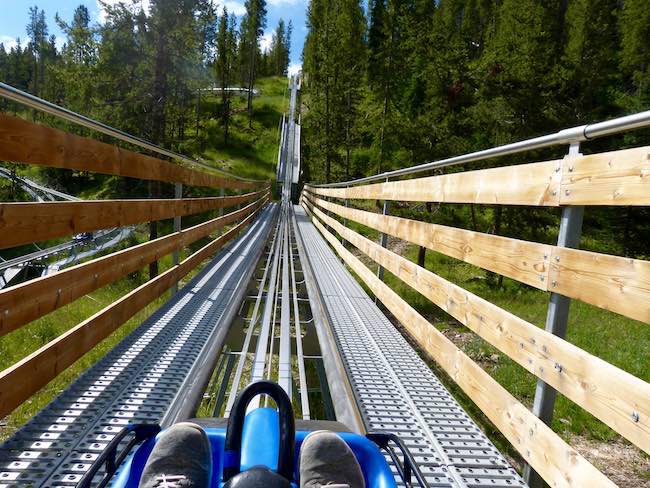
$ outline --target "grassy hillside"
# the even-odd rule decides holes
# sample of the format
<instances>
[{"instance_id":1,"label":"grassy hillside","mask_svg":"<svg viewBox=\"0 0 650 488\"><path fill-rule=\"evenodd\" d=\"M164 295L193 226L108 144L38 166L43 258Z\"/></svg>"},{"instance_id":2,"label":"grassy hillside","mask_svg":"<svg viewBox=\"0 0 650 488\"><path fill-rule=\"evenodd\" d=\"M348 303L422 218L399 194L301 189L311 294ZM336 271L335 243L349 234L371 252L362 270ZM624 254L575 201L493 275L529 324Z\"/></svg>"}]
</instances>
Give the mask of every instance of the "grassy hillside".
<instances>
[{"instance_id":1,"label":"grassy hillside","mask_svg":"<svg viewBox=\"0 0 650 488\"><path fill-rule=\"evenodd\" d=\"M179 146L183 152L199 155L208 161L215 161L221 168L243 177L259 179L274 179L279 137L279 124L283 114L288 108L288 80L282 76L259 79L255 87L259 92L259 96L254 97L252 128L249 128L246 97L242 95L234 95L231 100L233 115L231 119L228 144L224 146L224 131L219 117L221 100L220 95L203 95L201 112L200 135L196 137L196 126L187 132L194 137Z\"/></svg>"}]
</instances>

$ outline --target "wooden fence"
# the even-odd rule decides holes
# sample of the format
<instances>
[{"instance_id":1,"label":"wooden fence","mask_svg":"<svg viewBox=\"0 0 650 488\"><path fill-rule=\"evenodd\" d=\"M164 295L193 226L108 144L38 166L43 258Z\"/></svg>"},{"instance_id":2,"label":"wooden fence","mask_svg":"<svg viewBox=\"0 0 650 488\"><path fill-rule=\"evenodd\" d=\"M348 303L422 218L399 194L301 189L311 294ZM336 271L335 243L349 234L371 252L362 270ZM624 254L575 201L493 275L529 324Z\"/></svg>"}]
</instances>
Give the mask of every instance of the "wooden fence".
<instances>
[{"instance_id":1,"label":"wooden fence","mask_svg":"<svg viewBox=\"0 0 650 488\"><path fill-rule=\"evenodd\" d=\"M650 205L650 148L644 147L587 156L577 155L558 160L427 177L343 187L305 187L300 199L317 227L339 255L424 349L453 379L550 486L615 486L603 475L389 287L338 240L343 239L536 376L646 452L650 454L650 384L606 362L561 338L520 318L374 242L343 225L350 221L513 279L538 289L570 297L650 324L650 262L497 236L352 208L347 203L354 199L537 206ZM345 199L345 205L334 203L334 199Z\"/></svg>"},{"instance_id":2,"label":"wooden fence","mask_svg":"<svg viewBox=\"0 0 650 488\"><path fill-rule=\"evenodd\" d=\"M269 183L236 179L196 170L90 139L70 134L0 113L0 160L25 163L212 188L255 191L233 196L194 198L26 203L0 203L0 249L79 233L183 216L236 206L245 206L194 226L51 274L0 290L0 336L7 334L89 293L115 281L167 255L174 253L228 225L234 224L231 228L164 272L133 290L15 364L0 373L0 418L9 413L146 306L174 286L191 271L213 255L251 222L270 199Z\"/></svg>"}]
</instances>

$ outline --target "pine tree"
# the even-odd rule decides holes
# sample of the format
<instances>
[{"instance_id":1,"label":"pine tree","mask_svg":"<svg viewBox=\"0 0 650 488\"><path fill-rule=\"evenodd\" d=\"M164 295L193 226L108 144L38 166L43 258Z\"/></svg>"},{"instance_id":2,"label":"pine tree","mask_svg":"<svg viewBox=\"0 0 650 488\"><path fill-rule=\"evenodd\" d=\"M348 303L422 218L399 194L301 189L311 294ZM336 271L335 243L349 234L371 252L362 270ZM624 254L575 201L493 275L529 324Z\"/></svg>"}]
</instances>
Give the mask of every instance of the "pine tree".
<instances>
[{"instance_id":1,"label":"pine tree","mask_svg":"<svg viewBox=\"0 0 650 488\"><path fill-rule=\"evenodd\" d=\"M72 109L87 114L91 112L91 99L95 89L95 67L97 63L97 43L95 39L95 30L90 27L90 15L88 9L82 5L74 11L72 23L68 24L56 15L56 22L67 37L66 43L63 48L62 59L55 68L53 74L59 83L61 91L60 97L65 97L67 106Z\"/></svg>"},{"instance_id":2,"label":"pine tree","mask_svg":"<svg viewBox=\"0 0 650 488\"><path fill-rule=\"evenodd\" d=\"M246 64L246 79L248 92L247 100L247 104L249 123L249 128L252 128L253 93L253 89L256 76L256 63L259 57L259 39L263 35L263 31L266 26L266 0L245 0L246 14L241 22L242 44L241 52Z\"/></svg>"},{"instance_id":3,"label":"pine tree","mask_svg":"<svg viewBox=\"0 0 650 488\"><path fill-rule=\"evenodd\" d=\"M324 164L323 174L326 181L331 180L333 169L338 173L342 158L341 149L345 150L345 162L343 169L348 172L350 168L350 153L354 140L354 125L359 87L363 84L366 65L365 20L360 3L355 0L311 0L308 10L308 24L310 29L303 54L304 65L303 69L306 75L306 88L310 96L309 117L304 123L312 141L307 151L313 163L317 161ZM318 174L314 169L311 174Z\"/></svg>"},{"instance_id":4,"label":"pine tree","mask_svg":"<svg viewBox=\"0 0 650 488\"><path fill-rule=\"evenodd\" d=\"M625 76L623 88L621 95L623 105L629 113L648 109L650 105L650 41L650 11L646 0L624 0L620 18L621 45L619 50L621 70Z\"/></svg>"},{"instance_id":5,"label":"pine tree","mask_svg":"<svg viewBox=\"0 0 650 488\"><path fill-rule=\"evenodd\" d=\"M269 65L268 74L276 76L285 76L288 70L290 49L291 28L291 22L289 22L289 26L285 29L285 24L283 19L280 19L276 28L273 33L271 45L268 53Z\"/></svg>"},{"instance_id":6,"label":"pine tree","mask_svg":"<svg viewBox=\"0 0 650 488\"><path fill-rule=\"evenodd\" d=\"M236 20L234 15L229 16L227 9L224 7L222 15L219 19L216 41L216 46L217 56L215 62L216 75L221 88L222 100L221 116L224 129L224 145L228 145L230 116L231 114L230 102L231 98L230 93L227 89L232 81L234 73L236 54L236 35L235 24Z\"/></svg>"},{"instance_id":7,"label":"pine tree","mask_svg":"<svg viewBox=\"0 0 650 488\"><path fill-rule=\"evenodd\" d=\"M564 58L565 64L566 83L564 97L571 110L571 117L561 119L562 126L586 123L593 120L599 120L616 111L612 94L612 87L617 86L620 80L618 67L614 61L617 56L617 50L620 43L617 26L618 0L573 0L568 7L565 21L566 25L567 44Z\"/></svg>"},{"instance_id":8,"label":"pine tree","mask_svg":"<svg viewBox=\"0 0 650 488\"><path fill-rule=\"evenodd\" d=\"M29 22L26 27L27 34L30 38L30 42L28 46L32 56L33 66L31 77L30 89L33 94L40 96L44 82L46 59L47 58L48 28L46 23L44 10L40 10L37 6L29 7Z\"/></svg>"}]
</instances>

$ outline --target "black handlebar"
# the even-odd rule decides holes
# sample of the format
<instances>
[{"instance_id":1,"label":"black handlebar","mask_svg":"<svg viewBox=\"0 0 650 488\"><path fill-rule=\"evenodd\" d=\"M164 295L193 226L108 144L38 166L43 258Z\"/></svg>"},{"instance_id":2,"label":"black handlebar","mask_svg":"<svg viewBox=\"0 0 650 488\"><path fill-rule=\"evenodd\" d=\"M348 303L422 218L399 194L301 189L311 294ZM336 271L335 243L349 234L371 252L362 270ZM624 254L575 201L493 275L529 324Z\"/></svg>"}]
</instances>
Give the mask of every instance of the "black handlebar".
<instances>
[{"instance_id":1,"label":"black handlebar","mask_svg":"<svg viewBox=\"0 0 650 488\"><path fill-rule=\"evenodd\" d=\"M270 381L263 380L251 384L239 393L232 408L228 423L225 442L223 477L223 482L226 482L241 472L241 447L244 422L248 405L255 396L265 394L271 397L275 402L278 408L279 420L279 436L278 473L290 482L293 477L293 469L295 442L295 421L291 402L285 391L277 384Z\"/></svg>"},{"instance_id":2,"label":"black handlebar","mask_svg":"<svg viewBox=\"0 0 650 488\"><path fill-rule=\"evenodd\" d=\"M161 431L160 426L156 424L129 424L118 432L88 470L77 483L76 488L89 488L94 478L105 463L105 474L95 487L101 488L107 485L111 478L130 451L135 445L156 435ZM118 447L124 438L133 432L134 436L128 443L118 456L117 451Z\"/></svg>"}]
</instances>

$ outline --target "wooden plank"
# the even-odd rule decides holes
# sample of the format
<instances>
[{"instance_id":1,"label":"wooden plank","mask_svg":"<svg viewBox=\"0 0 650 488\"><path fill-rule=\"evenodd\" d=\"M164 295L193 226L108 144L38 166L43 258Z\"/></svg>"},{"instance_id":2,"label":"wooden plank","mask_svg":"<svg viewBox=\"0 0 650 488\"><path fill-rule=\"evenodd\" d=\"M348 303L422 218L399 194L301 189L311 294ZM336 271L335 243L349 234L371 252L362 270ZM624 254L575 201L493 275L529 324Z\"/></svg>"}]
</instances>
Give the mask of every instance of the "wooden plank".
<instances>
[{"instance_id":1,"label":"wooden plank","mask_svg":"<svg viewBox=\"0 0 650 488\"><path fill-rule=\"evenodd\" d=\"M155 260L192 243L229 224L247 216L262 206L267 200L266 196L239 210L175 233L119 251L67 269L4 289L0 291L0 337L91 292L117 280Z\"/></svg>"},{"instance_id":2,"label":"wooden plank","mask_svg":"<svg viewBox=\"0 0 650 488\"><path fill-rule=\"evenodd\" d=\"M307 189L314 194L344 199L366 199L431 202L550 206L557 206L559 202L560 169L561 160L543 162L449 174L444 175L342 188L317 188L306 185Z\"/></svg>"},{"instance_id":3,"label":"wooden plank","mask_svg":"<svg viewBox=\"0 0 650 488\"><path fill-rule=\"evenodd\" d=\"M571 159L563 164L563 172L560 196L560 205L650 205L650 146L590 155Z\"/></svg>"},{"instance_id":4,"label":"wooden plank","mask_svg":"<svg viewBox=\"0 0 650 488\"><path fill-rule=\"evenodd\" d=\"M384 283L357 258L340 243L315 217L312 221L336 251L351 268L424 349L453 379L521 454L524 459L553 487L584 487L588 486L609 487L616 486L532 413L423 317Z\"/></svg>"},{"instance_id":5,"label":"wooden plank","mask_svg":"<svg viewBox=\"0 0 650 488\"><path fill-rule=\"evenodd\" d=\"M315 207L311 207L314 214L365 254L507 355L527 370L555 388L560 392L645 451L650 452L650 384L594 356L558 337L535 326L427 270L347 228ZM634 420L632 412L638 413L639 421Z\"/></svg>"},{"instance_id":6,"label":"wooden plank","mask_svg":"<svg viewBox=\"0 0 650 488\"><path fill-rule=\"evenodd\" d=\"M468 231L348 208L317 198L306 192L305 196L313 203L337 215L377 230L517 280L545 291L552 291L650 324L650 262L591 252L534 243Z\"/></svg>"},{"instance_id":7,"label":"wooden plank","mask_svg":"<svg viewBox=\"0 0 650 488\"><path fill-rule=\"evenodd\" d=\"M626 205L645 206L650 205L650 147L642 147L577 157L568 159L472 171L383 183L379 183L343 188L316 188L306 184L308 190L318 195L344 199L367 199L413 201L431 201L451 203L470 203L547 206L568 205Z\"/></svg>"},{"instance_id":8,"label":"wooden plank","mask_svg":"<svg viewBox=\"0 0 650 488\"><path fill-rule=\"evenodd\" d=\"M650 262L646 261L566 248L553 248L549 277L549 289L557 293L577 299L604 309L612 311L650 324Z\"/></svg>"},{"instance_id":9,"label":"wooden plank","mask_svg":"<svg viewBox=\"0 0 650 488\"><path fill-rule=\"evenodd\" d=\"M67 236L79 233L165 219L208 211L244 203L258 198L268 190L264 189L257 192L234 196L181 199L150 199L59 202L0 203L0 248L7 248L23 244Z\"/></svg>"},{"instance_id":10,"label":"wooden plank","mask_svg":"<svg viewBox=\"0 0 650 488\"><path fill-rule=\"evenodd\" d=\"M259 209L240 223L177 265L135 289L117 301L111 304L17 363L0 373L0 416L5 416L72 364L153 300L158 297L204 260L209 257L226 243L237 235L254 217Z\"/></svg>"},{"instance_id":11,"label":"wooden plank","mask_svg":"<svg viewBox=\"0 0 650 488\"><path fill-rule=\"evenodd\" d=\"M248 189L260 186L263 182L243 181L195 170L94 140L74 135L15 117L0 113L0 160L34 164L52 167L86 171L141 179L183 183L187 185L223 188Z\"/></svg>"},{"instance_id":12,"label":"wooden plank","mask_svg":"<svg viewBox=\"0 0 650 488\"><path fill-rule=\"evenodd\" d=\"M315 204L339 216L379 231L499 274L504 275L542 290L547 290L550 253L552 246L471 231L408 219L369 212L339 205L308 195Z\"/></svg>"}]
</instances>

